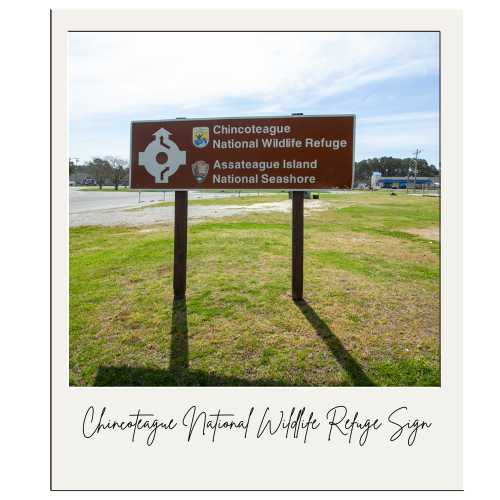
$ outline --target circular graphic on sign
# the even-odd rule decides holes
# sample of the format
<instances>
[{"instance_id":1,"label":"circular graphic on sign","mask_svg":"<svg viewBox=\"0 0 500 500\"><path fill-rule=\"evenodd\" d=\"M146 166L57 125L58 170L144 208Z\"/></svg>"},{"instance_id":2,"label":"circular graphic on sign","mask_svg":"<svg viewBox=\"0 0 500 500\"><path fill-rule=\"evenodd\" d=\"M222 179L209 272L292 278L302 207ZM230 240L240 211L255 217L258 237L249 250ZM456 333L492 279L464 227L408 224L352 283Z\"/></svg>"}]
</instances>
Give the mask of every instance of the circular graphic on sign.
<instances>
[{"instance_id":1,"label":"circular graphic on sign","mask_svg":"<svg viewBox=\"0 0 500 500\"><path fill-rule=\"evenodd\" d=\"M209 169L209 165L206 161L200 160L192 164L192 169L193 175L195 179L199 184L203 183L208 173Z\"/></svg>"},{"instance_id":2,"label":"circular graphic on sign","mask_svg":"<svg viewBox=\"0 0 500 500\"><path fill-rule=\"evenodd\" d=\"M163 164L167 163L168 159L168 155L164 152L159 152L156 156L156 160L159 164Z\"/></svg>"},{"instance_id":3,"label":"circular graphic on sign","mask_svg":"<svg viewBox=\"0 0 500 500\"><path fill-rule=\"evenodd\" d=\"M168 183L169 177L176 173L179 167L186 164L186 152L179 149L176 143L170 139L171 133L163 128L161 128L152 135L156 138L148 144L145 150L139 153L139 165L144 167L149 174L155 177L155 183Z\"/></svg>"}]
</instances>

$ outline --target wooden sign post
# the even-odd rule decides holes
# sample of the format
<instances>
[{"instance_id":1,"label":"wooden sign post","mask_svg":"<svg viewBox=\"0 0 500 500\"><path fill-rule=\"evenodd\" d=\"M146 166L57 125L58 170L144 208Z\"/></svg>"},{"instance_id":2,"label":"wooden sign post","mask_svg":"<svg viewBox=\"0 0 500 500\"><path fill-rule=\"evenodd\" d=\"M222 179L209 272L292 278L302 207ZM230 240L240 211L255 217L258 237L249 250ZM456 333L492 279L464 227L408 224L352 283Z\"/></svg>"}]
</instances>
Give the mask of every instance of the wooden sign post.
<instances>
[{"instance_id":1,"label":"wooden sign post","mask_svg":"<svg viewBox=\"0 0 500 500\"><path fill-rule=\"evenodd\" d=\"M174 232L174 252L173 275L173 280L174 300L184 299L186 290L187 260L187 235L188 213L188 191L175 191L175 209Z\"/></svg>"},{"instance_id":2,"label":"wooden sign post","mask_svg":"<svg viewBox=\"0 0 500 500\"><path fill-rule=\"evenodd\" d=\"M304 233L304 192L300 191L294 191L292 194L292 297L294 301L303 300L303 255Z\"/></svg>"},{"instance_id":3,"label":"wooden sign post","mask_svg":"<svg viewBox=\"0 0 500 500\"><path fill-rule=\"evenodd\" d=\"M130 189L137 190L175 190L174 265L173 277L174 299L184 299L186 289L188 190L253 190L292 191L292 300L303 300L304 192L352 188L354 164L354 139L355 115L327 115L319 116L295 115L283 117L184 119L135 122L131 123Z\"/></svg>"}]
</instances>

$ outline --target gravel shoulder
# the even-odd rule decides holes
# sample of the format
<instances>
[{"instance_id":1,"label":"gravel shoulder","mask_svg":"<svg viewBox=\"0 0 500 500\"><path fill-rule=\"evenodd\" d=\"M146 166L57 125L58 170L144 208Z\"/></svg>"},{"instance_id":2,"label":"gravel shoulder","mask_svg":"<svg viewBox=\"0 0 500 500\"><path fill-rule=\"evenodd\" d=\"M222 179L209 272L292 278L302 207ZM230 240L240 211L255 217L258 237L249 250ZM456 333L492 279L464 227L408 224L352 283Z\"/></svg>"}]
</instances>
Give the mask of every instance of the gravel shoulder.
<instances>
[{"instance_id":1,"label":"gravel shoulder","mask_svg":"<svg viewBox=\"0 0 500 500\"><path fill-rule=\"evenodd\" d=\"M164 207L145 207L140 210L130 210L122 208L115 208L103 210L96 210L82 211L70 213L70 227L90 225L111 226L127 225L134 226L150 225L161 223L171 223L174 219L174 206L166 206ZM211 205L207 206L195 205L189 206L188 219L220 218L243 214L251 212L277 212L286 213L291 211L291 199L277 202L265 202L248 205ZM305 200L305 216L309 212L327 210L331 203L321 200Z\"/></svg>"}]
</instances>

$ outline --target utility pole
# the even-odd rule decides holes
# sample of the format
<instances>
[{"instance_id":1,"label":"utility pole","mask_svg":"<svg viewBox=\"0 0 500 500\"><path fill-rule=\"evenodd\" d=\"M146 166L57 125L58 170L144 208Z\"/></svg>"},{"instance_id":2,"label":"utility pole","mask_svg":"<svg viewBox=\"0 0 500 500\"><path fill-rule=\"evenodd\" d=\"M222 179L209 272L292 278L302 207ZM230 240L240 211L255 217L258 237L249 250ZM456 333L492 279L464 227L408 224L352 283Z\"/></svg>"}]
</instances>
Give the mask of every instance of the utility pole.
<instances>
[{"instance_id":1,"label":"utility pole","mask_svg":"<svg viewBox=\"0 0 500 500\"><path fill-rule=\"evenodd\" d=\"M418 156L421 152L422 151L417 148L415 152L415 157L414 176L414 192L416 192L417 179L418 163Z\"/></svg>"}]
</instances>

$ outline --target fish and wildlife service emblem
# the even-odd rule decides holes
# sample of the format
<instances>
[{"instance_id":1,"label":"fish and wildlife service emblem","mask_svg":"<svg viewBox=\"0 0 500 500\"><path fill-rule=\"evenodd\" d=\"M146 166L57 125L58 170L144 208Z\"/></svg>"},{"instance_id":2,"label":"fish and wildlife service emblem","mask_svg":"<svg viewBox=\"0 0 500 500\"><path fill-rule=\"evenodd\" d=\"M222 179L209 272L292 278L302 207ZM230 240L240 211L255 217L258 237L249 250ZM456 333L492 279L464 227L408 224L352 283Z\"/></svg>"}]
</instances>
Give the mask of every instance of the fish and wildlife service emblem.
<instances>
[{"instance_id":1,"label":"fish and wildlife service emblem","mask_svg":"<svg viewBox=\"0 0 500 500\"><path fill-rule=\"evenodd\" d=\"M209 164L203 160L199 160L192 164L192 171L195 179L199 184L203 183L208 173L209 169Z\"/></svg>"},{"instance_id":2,"label":"fish and wildlife service emblem","mask_svg":"<svg viewBox=\"0 0 500 500\"><path fill-rule=\"evenodd\" d=\"M209 128L207 127L194 127L193 130L193 145L198 148L203 148L208 145L209 139Z\"/></svg>"}]
</instances>

